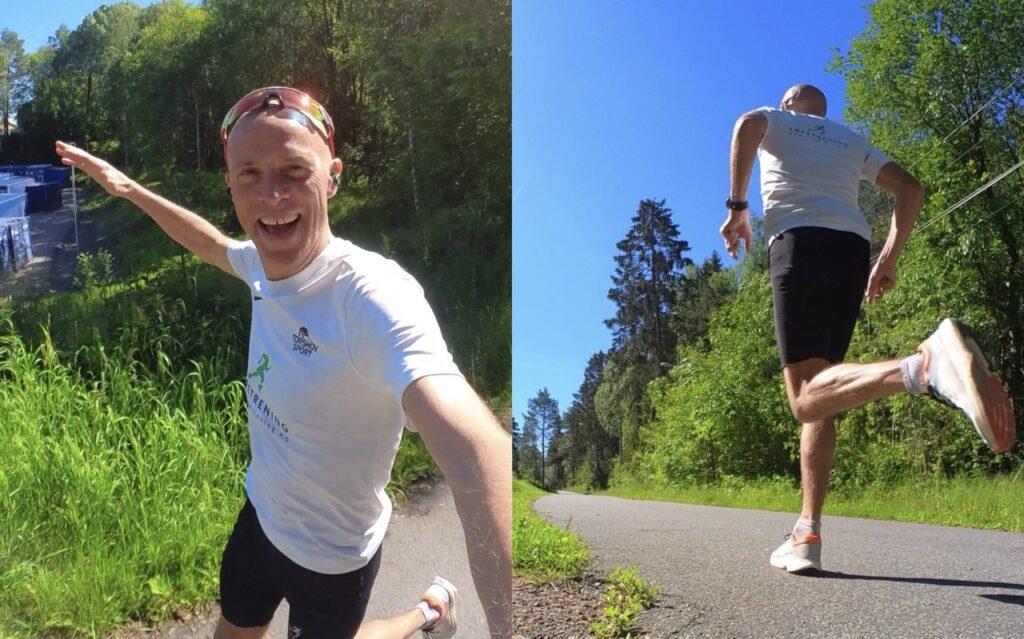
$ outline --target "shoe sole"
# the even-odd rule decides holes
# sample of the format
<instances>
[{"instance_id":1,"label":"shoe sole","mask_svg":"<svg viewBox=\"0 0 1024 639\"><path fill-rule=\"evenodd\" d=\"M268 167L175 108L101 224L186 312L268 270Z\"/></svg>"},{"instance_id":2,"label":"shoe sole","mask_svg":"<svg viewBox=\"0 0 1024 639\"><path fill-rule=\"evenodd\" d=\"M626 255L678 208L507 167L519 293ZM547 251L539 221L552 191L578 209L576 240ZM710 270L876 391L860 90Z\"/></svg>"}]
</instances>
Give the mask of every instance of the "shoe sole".
<instances>
[{"instance_id":1,"label":"shoe sole","mask_svg":"<svg viewBox=\"0 0 1024 639\"><path fill-rule=\"evenodd\" d=\"M458 626L458 622L456 601L458 590L451 582L437 575L434 581L448 592L449 597L448 610L448 618L451 625L452 635L456 633Z\"/></svg>"},{"instance_id":2,"label":"shoe sole","mask_svg":"<svg viewBox=\"0 0 1024 639\"><path fill-rule=\"evenodd\" d=\"M783 569L790 573L795 573L813 569L821 571L821 565L820 561L815 561L808 559L777 559L773 557L770 560L771 565L776 568Z\"/></svg>"},{"instance_id":3,"label":"shoe sole","mask_svg":"<svg viewBox=\"0 0 1024 639\"><path fill-rule=\"evenodd\" d=\"M989 373L985 356L973 341L965 336L960 323L948 317L940 325L936 333L940 345L947 354L963 385L969 392L969 401L973 404L974 415L965 410L980 437L994 451L999 452L994 432L991 428L988 414L982 399L981 386L988 383Z\"/></svg>"}]
</instances>

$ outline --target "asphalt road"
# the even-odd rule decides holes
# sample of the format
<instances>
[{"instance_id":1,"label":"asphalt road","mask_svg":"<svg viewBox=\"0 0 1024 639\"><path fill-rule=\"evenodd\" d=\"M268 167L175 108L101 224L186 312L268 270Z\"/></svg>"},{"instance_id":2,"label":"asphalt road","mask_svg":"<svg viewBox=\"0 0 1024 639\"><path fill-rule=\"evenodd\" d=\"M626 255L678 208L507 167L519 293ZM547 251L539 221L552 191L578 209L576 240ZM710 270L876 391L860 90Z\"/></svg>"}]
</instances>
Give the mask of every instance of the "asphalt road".
<instances>
[{"instance_id":1,"label":"asphalt road","mask_svg":"<svg viewBox=\"0 0 1024 639\"><path fill-rule=\"evenodd\" d=\"M811 637L860 638L1024 638L1024 534L825 516L823 520L823 571L812 576L795 575L770 567L768 557L794 523L796 514L629 500L611 497L561 494L537 499L534 509L555 523L577 531L591 547L602 574L617 566L638 565L641 576L664 589L660 605L643 615L641 625L655 639L672 637L767 638L807 639Z\"/></svg>"},{"instance_id":2,"label":"asphalt road","mask_svg":"<svg viewBox=\"0 0 1024 639\"><path fill-rule=\"evenodd\" d=\"M488 637L486 618L472 582L461 524L457 515L450 489L445 483L439 483L428 493L414 496L407 505L393 515L384 544L381 564L368 609L368 618L380 618L406 611L417 603L420 595L435 575L441 575L453 582L459 590L458 609L459 630L455 636L476 639ZM170 639L210 639L220 611L215 609L208 615L153 632L149 636ZM273 639L287 638L288 605L285 601L278 610L266 637Z\"/></svg>"}]
</instances>

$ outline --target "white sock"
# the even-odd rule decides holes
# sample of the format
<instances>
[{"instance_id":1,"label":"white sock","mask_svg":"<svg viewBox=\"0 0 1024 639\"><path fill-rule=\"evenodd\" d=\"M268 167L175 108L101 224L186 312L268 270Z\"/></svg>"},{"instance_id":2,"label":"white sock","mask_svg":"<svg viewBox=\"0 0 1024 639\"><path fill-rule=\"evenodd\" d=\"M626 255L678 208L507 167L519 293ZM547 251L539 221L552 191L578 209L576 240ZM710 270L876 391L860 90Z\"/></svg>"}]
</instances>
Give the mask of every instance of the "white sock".
<instances>
[{"instance_id":1,"label":"white sock","mask_svg":"<svg viewBox=\"0 0 1024 639\"><path fill-rule=\"evenodd\" d=\"M809 534L820 535L821 522L800 517L797 521L793 529L793 532L798 539Z\"/></svg>"},{"instance_id":2,"label":"white sock","mask_svg":"<svg viewBox=\"0 0 1024 639\"><path fill-rule=\"evenodd\" d=\"M424 627L428 627L440 619L440 614L435 610L425 601L420 601L416 606L421 612L425 618Z\"/></svg>"},{"instance_id":3,"label":"white sock","mask_svg":"<svg viewBox=\"0 0 1024 639\"><path fill-rule=\"evenodd\" d=\"M924 357L922 353L918 352L902 360L900 364L900 368L905 388L909 394L923 394L927 392L927 383L922 381L924 378L922 368L924 364Z\"/></svg>"}]
</instances>

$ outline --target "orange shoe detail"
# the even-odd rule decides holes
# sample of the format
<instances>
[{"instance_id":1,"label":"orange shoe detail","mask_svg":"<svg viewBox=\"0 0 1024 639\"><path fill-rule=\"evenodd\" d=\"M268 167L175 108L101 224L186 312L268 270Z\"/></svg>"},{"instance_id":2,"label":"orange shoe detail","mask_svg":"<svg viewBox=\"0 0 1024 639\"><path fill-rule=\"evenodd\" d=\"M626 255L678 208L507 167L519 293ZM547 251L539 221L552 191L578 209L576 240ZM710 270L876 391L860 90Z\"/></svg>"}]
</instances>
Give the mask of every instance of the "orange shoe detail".
<instances>
[{"instance_id":1,"label":"orange shoe detail","mask_svg":"<svg viewBox=\"0 0 1024 639\"><path fill-rule=\"evenodd\" d=\"M795 534L791 534L792 543L793 545L808 544L820 544L822 543L820 535L810 534L805 535L801 538L798 539Z\"/></svg>"}]
</instances>

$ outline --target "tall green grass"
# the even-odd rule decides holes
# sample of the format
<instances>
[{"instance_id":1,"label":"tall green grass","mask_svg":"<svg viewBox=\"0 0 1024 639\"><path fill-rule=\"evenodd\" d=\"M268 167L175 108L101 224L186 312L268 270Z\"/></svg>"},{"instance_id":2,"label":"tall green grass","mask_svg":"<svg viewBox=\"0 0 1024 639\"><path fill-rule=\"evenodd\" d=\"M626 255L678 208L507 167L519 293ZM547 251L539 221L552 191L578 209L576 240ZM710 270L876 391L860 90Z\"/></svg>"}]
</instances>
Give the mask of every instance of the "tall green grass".
<instances>
[{"instance_id":1,"label":"tall green grass","mask_svg":"<svg viewBox=\"0 0 1024 639\"><path fill-rule=\"evenodd\" d=\"M242 484L247 448L241 383L226 377L216 356L150 370L126 360L122 348L96 348L94 375L84 375L60 359L46 333L37 348L29 349L8 320L3 322L0 338L0 461L0 631L20 637L55 633L96 636L129 619L161 617L178 605L215 598L219 555L243 498Z\"/></svg>"},{"instance_id":2,"label":"tall green grass","mask_svg":"<svg viewBox=\"0 0 1024 639\"><path fill-rule=\"evenodd\" d=\"M590 552L581 538L576 534L553 525L532 511L532 502L547 493L524 480L514 479L513 484L513 564L515 576L526 580L543 582L552 580L580 578L591 562Z\"/></svg>"}]
</instances>

